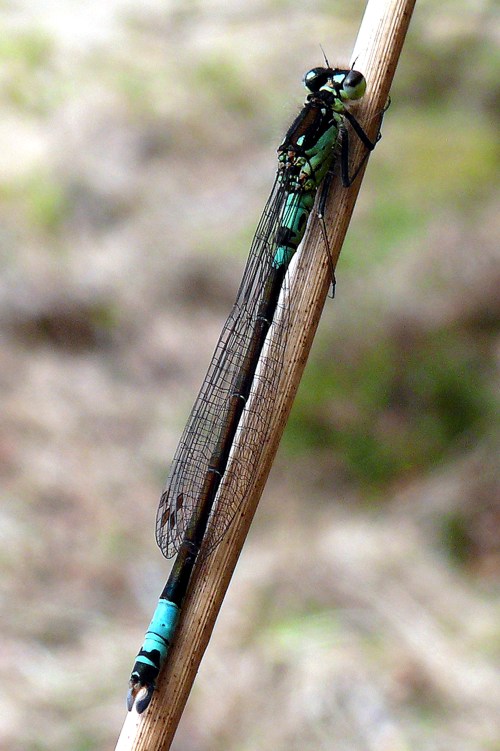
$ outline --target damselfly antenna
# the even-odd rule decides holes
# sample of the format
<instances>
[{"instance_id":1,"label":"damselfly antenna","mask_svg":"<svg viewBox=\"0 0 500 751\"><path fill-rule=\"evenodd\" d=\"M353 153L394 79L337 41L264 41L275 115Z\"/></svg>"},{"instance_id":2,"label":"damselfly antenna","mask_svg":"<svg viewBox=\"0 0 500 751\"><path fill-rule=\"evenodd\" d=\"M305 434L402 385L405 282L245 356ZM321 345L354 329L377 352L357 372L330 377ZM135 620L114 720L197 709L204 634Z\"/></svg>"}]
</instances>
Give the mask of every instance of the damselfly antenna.
<instances>
[{"instance_id":1,"label":"damselfly antenna","mask_svg":"<svg viewBox=\"0 0 500 751\"><path fill-rule=\"evenodd\" d=\"M319 45L323 55L327 68L331 69L330 68L330 65L325 52L321 44Z\"/></svg>"}]
</instances>

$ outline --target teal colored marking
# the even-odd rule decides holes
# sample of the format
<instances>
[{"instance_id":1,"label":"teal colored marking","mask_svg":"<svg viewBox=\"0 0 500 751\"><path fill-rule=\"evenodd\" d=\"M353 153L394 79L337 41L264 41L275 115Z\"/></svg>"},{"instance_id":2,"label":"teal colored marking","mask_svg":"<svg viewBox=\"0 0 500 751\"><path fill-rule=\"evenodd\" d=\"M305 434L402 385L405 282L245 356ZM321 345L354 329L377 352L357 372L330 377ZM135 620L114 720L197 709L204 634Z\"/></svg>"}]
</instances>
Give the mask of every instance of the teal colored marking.
<instances>
[{"instance_id":1,"label":"teal colored marking","mask_svg":"<svg viewBox=\"0 0 500 751\"><path fill-rule=\"evenodd\" d=\"M138 661L141 661L147 664L155 665L157 661L155 662L148 658L147 654L157 650L160 654L160 660L162 663L165 658L178 621L180 609L177 605L167 600L159 599L157 606L145 636Z\"/></svg>"},{"instance_id":2,"label":"teal colored marking","mask_svg":"<svg viewBox=\"0 0 500 751\"><path fill-rule=\"evenodd\" d=\"M288 266L305 233L308 218L313 207L316 191L308 191L300 193L290 193L287 197L284 208L282 222L278 230L277 237L277 246L273 261L273 267L278 268L284 265Z\"/></svg>"},{"instance_id":3,"label":"teal colored marking","mask_svg":"<svg viewBox=\"0 0 500 751\"><path fill-rule=\"evenodd\" d=\"M288 266L296 250L285 246L279 246L276 251L275 256L273 260L273 267L277 269L283 266Z\"/></svg>"}]
</instances>

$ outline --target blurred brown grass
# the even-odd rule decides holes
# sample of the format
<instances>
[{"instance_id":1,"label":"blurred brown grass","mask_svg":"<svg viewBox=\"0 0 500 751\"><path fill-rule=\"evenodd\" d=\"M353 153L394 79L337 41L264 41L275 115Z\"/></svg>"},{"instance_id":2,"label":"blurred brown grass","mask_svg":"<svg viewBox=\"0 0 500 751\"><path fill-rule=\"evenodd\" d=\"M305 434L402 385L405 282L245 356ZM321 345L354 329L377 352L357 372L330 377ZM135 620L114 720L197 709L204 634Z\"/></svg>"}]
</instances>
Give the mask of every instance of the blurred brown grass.
<instances>
[{"instance_id":1,"label":"blurred brown grass","mask_svg":"<svg viewBox=\"0 0 500 751\"><path fill-rule=\"evenodd\" d=\"M156 504L175 446L236 288L254 228L273 177L276 145L302 101L301 75L321 60L320 41L332 61L347 62L363 4L337 2L334 6L291 4L146 6L133 12L126 6L61 5L57 12L22 4L3 12L0 225L2 274L0 283L2 432L0 436L3 642L0 747L29 751L110 748L119 732L129 671L168 569L152 540ZM497 152L494 116L498 109L493 3L417 5L384 124L384 136L371 162L338 270L337 299L328 305L280 453L175 741L178 749L406 749L455 751L495 748L500 736L498 649L499 500L497 462L498 263Z\"/></svg>"}]
</instances>

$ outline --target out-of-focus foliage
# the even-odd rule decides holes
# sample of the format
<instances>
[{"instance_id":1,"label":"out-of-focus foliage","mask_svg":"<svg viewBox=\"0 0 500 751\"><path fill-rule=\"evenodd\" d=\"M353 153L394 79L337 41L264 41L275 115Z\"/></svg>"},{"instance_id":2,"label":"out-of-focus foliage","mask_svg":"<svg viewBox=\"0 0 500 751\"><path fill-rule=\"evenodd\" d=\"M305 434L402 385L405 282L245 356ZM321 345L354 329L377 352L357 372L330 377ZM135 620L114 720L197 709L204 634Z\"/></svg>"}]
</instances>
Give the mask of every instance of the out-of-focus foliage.
<instances>
[{"instance_id":1,"label":"out-of-focus foliage","mask_svg":"<svg viewBox=\"0 0 500 751\"><path fill-rule=\"evenodd\" d=\"M151 3L133 6L122 0L115 3L21 3L4 7L0 19L0 263L2 433L0 437L3 650L0 743L13 751L110 748L122 723L128 674L167 571L153 540L154 513L167 466L235 292L254 229L273 179L276 147L303 100L303 71L322 62L321 43L332 63L347 64L364 2ZM498 347L498 20L494 2L419 0L394 83L381 141L372 157L337 271L337 297L327 305L276 465L175 742L178 749L310 749L456 751L496 748L500 734L499 632Z\"/></svg>"}]
</instances>

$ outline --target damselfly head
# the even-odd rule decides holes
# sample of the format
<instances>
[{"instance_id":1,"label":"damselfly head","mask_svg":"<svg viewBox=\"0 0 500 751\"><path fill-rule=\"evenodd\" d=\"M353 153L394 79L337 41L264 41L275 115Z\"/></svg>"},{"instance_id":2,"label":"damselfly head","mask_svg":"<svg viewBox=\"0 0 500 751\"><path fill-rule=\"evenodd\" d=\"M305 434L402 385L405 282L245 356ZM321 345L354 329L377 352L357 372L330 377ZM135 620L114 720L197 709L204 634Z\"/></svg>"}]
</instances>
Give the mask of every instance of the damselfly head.
<instances>
[{"instance_id":1,"label":"damselfly head","mask_svg":"<svg viewBox=\"0 0 500 751\"><path fill-rule=\"evenodd\" d=\"M322 88L326 87L343 100L356 100L362 98L366 90L366 81L363 75L358 71L351 69L336 69L321 67L316 67L307 72L304 77L304 86L312 93L318 93Z\"/></svg>"},{"instance_id":2,"label":"damselfly head","mask_svg":"<svg viewBox=\"0 0 500 751\"><path fill-rule=\"evenodd\" d=\"M317 67L312 69L305 74L303 79L304 85L310 92L315 93L319 91L327 82L332 76L334 72L331 68Z\"/></svg>"}]
</instances>

